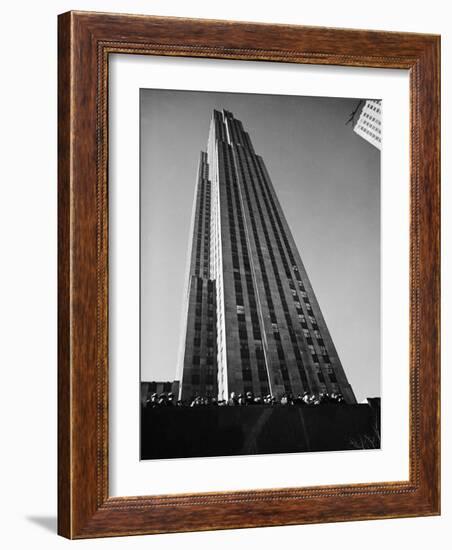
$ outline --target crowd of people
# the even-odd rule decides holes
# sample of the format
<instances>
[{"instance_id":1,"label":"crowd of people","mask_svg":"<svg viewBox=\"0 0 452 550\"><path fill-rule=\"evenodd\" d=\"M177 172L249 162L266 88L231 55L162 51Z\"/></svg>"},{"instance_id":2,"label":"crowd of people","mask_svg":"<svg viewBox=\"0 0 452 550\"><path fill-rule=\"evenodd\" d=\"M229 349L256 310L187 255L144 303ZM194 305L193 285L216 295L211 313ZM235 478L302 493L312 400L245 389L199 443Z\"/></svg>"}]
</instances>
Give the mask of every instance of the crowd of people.
<instances>
[{"instance_id":1,"label":"crowd of people","mask_svg":"<svg viewBox=\"0 0 452 550\"><path fill-rule=\"evenodd\" d=\"M197 396L189 402L176 399L175 395L171 392L167 393L153 393L146 399L145 408L154 408L172 406L184 407L243 406L268 405L273 406L316 406L326 404L344 404L345 401L341 393L321 393L315 394L306 392L301 395L294 396L290 394L284 394L279 400L270 394L262 396L256 396L250 391L243 394L238 394L232 392L228 400L219 400L214 397L205 397Z\"/></svg>"}]
</instances>

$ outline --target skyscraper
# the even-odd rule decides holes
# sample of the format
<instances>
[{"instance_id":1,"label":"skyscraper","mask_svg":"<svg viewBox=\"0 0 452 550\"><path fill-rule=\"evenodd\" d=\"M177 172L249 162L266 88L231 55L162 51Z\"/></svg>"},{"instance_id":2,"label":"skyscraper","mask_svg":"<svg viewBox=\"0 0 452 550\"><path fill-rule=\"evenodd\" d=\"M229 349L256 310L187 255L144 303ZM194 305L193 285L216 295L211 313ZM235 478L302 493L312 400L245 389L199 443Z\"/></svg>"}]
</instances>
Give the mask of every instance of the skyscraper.
<instances>
[{"instance_id":1,"label":"skyscraper","mask_svg":"<svg viewBox=\"0 0 452 550\"><path fill-rule=\"evenodd\" d=\"M262 158L256 154L248 134L231 112L213 110L206 153L201 151L193 209L190 264L188 269L187 296L181 360L180 395L182 399L208 395L227 399L231 392L240 393L250 391L258 395L270 393L279 399L284 394L298 395L304 392L341 392L348 403L357 402L348 382L295 243Z\"/></svg>"}]
</instances>

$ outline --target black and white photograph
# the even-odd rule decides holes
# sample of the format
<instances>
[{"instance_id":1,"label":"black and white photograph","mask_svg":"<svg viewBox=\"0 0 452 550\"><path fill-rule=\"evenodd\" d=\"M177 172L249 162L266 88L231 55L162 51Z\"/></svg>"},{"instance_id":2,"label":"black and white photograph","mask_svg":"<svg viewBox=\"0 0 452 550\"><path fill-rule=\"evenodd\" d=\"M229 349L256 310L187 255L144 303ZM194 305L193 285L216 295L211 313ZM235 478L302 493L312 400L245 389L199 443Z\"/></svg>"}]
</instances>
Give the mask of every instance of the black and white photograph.
<instances>
[{"instance_id":1,"label":"black and white photograph","mask_svg":"<svg viewBox=\"0 0 452 550\"><path fill-rule=\"evenodd\" d=\"M385 0L370 6L356 0L301 2L91 0L30 2L3 3L3 82L0 91L2 109L1 296L2 539L4 550L150 550L223 550L299 548L360 550L449 548L452 534L452 374L452 210L452 154L452 110L448 94L452 81L452 22L450 4L442 1L404 3Z\"/></svg>"},{"instance_id":2,"label":"black and white photograph","mask_svg":"<svg viewBox=\"0 0 452 550\"><path fill-rule=\"evenodd\" d=\"M376 450L381 448L380 289L380 168L382 141L382 102L377 98L345 98L148 89L140 89L140 355L141 460L330 451Z\"/></svg>"}]
</instances>

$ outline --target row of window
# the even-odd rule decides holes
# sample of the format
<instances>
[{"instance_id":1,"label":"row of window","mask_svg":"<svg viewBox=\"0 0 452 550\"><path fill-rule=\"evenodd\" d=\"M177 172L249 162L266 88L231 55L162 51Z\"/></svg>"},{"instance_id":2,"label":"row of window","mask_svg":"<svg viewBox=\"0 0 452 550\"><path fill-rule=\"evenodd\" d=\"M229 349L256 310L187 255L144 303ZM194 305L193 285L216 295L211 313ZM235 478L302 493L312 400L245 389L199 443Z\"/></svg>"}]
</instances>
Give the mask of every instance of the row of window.
<instances>
[{"instance_id":1,"label":"row of window","mask_svg":"<svg viewBox=\"0 0 452 550\"><path fill-rule=\"evenodd\" d=\"M267 183L261 167L259 180L262 187L262 182L265 189L261 189L265 200L266 194L270 203L271 201L272 210L270 210L267 200L266 203L267 209L277 242L279 243L278 247L282 258L285 264L286 274L288 270L291 276L291 273L286 262L283 249L280 245L279 237L273 219L273 214L278 222L279 227L287 248L288 253L293 264L293 271L296 275L299 289L304 303L313 327L318 334L317 339L324 362L331 363L322 338L318 330L318 326L307 294L300 277L298 268L296 264L283 228L280 216ZM307 328L306 320L295 289L295 284L291 277L288 280L291 291L298 316L304 329ZM318 356L314 349L312 355L314 362L318 363ZM312 337L308 343L312 343Z\"/></svg>"},{"instance_id":2,"label":"row of window","mask_svg":"<svg viewBox=\"0 0 452 550\"><path fill-rule=\"evenodd\" d=\"M372 122L375 122L377 126L381 126L381 120L378 118L370 115L369 113L363 112L363 117L368 119Z\"/></svg>"},{"instance_id":3,"label":"row of window","mask_svg":"<svg viewBox=\"0 0 452 550\"><path fill-rule=\"evenodd\" d=\"M273 300L272 297L264 259L253 211L249 189L249 186L246 184L242 187L244 188L250 219L255 244L265 293L267 303L270 314L276 323L276 319ZM239 167L243 179L246 183L246 180L243 164L241 158L241 152L238 152L237 158L238 158Z\"/></svg>"},{"instance_id":4,"label":"row of window","mask_svg":"<svg viewBox=\"0 0 452 550\"><path fill-rule=\"evenodd\" d=\"M369 102L368 102L366 106L366 108L376 112L376 113L381 114L380 102L379 102L376 104Z\"/></svg>"},{"instance_id":5,"label":"row of window","mask_svg":"<svg viewBox=\"0 0 452 550\"><path fill-rule=\"evenodd\" d=\"M228 203L229 224L233 265L235 296L236 296L237 318L242 364L242 376L243 380L252 380L251 369L247 368L246 362L249 358L248 338L243 293L242 278L240 274L239 261L233 203L235 203L235 212L242 253L242 260L245 267L245 281L247 289L249 307L251 318L253 337L255 341L261 341L261 334L257 312L257 307L255 293L250 266L250 262L246 238L244 220L238 186L233 168L232 167L231 150L226 144L223 148L224 154L223 158L226 178L226 195Z\"/></svg>"},{"instance_id":6,"label":"row of window","mask_svg":"<svg viewBox=\"0 0 452 550\"><path fill-rule=\"evenodd\" d=\"M205 344L207 348L207 350L211 349L213 352L213 348L215 344L215 343L213 338L207 338ZM199 348L201 345L201 337L199 336L195 336L193 340L193 344L195 348Z\"/></svg>"},{"instance_id":7,"label":"row of window","mask_svg":"<svg viewBox=\"0 0 452 550\"><path fill-rule=\"evenodd\" d=\"M214 328L215 324L214 321L211 321L205 324L207 332L207 336L214 332ZM199 320L197 320L194 325L195 331L195 335L198 331L200 333L202 329L202 322Z\"/></svg>"},{"instance_id":8,"label":"row of window","mask_svg":"<svg viewBox=\"0 0 452 550\"><path fill-rule=\"evenodd\" d=\"M210 352L211 354L204 357L206 366L207 365L214 365L216 361L215 362L214 349L212 348L211 347ZM199 354L194 354L192 357L192 365L195 366L199 366L201 363L201 358Z\"/></svg>"},{"instance_id":9,"label":"row of window","mask_svg":"<svg viewBox=\"0 0 452 550\"><path fill-rule=\"evenodd\" d=\"M278 269L265 223L263 213L259 201L253 178L250 179L254 188L254 193L256 200L256 205L260 216L264 234L268 245L268 249L278 288L283 309L285 313L286 321L294 352L300 372L300 376L305 387L308 386L305 370L302 363L300 350L287 305L279 274ZM307 329L306 321L295 288L295 284L291 277L292 273L287 262L274 219L273 214L278 217L281 233L285 237L285 233L282 226L281 220L268 187L264 188L266 182L261 172L257 178L261 186L262 195L279 250L292 294L299 318ZM299 276L297 282L308 311L313 316L312 309L302 282ZM280 361L281 373L285 368L285 360L282 346L277 346L278 357ZM269 309L272 323L277 327L276 318L271 304ZM295 263L287 238L285 238L285 242L291 261ZM279 330L274 330L273 333L276 341L280 340ZM264 267L264 287L269 292L268 279L265 284L266 275ZM260 244L256 244L258 252L258 257L263 260L260 250ZM240 166L243 177L245 177L243 167L239 153ZM251 225L255 228L254 216L250 214L251 220ZM312 354L313 360L318 362L317 353ZM272 207L271 209L268 199L271 199ZM252 211L250 201L248 201L251 213ZM245 162L247 162L248 158L244 155ZM312 345L312 337L308 340ZM283 374L283 381L287 379ZM253 167L257 170L257 164ZM243 188L248 189L247 184ZM256 159L252 156L253 161ZM257 238L257 231L255 235Z\"/></svg>"},{"instance_id":10,"label":"row of window","mask_svg":"<svg viewBox=\"0 0 452 550\"><path fill-rule=\"evenodd\" d=\"M256 248L260 266L272 323L274 329L273 333L277 346L276 346L279 362L279 371L281 375L285 391L291 391L291 385L284 350L280 342L280 336L268 279L264 260L255 222L250 195L248 188L244 164L246 164L249 173L250 169L245 154L242 162L241 153L239 151L238 156L240 171L245 183L244 188L250 214L251 223L256 244ZM271 244L262 209L257 193L254 178L250 177L250 182L253 189L256 206L260 217L262 228L270 257L275 278L277 282L282 305L288 316L287 320L291 323L290 315L288 315L288 309L281 283L278 269ZM295 354L301 361L301 356L294 331L290 331ZM275 376L275 383L279 384L279 377L277 373ZM307 387L303 380L307 376L303 373L302 383Z\"/></svg>"},{"instance_id":11,"label":"row of window","mask_svg":"<svg viewBox=\"0 0 452 550\"><path fill-rule=\"evenodd\" d=\"M199 194L198 227L196 237L195 275L199 276L202 263L202 273L205 277L209 276L210 237L210 193L211 185L210 181L203 178L200 185ZM201 261L201 250L203 251L202 262ZM203 168L203 174L208 170ZM202 237L204 231L204 240Z\"/></svg>"},{"instance_id":12,"label":"row of window","mask_svg":"<svg viewBox=\"0 0 452 550\"><path fill-rule=\"evenodd\" d=\"M377 135L372 131L369 130L363 126L362 125L359 129L363 132L370 136L372 138L379 142L381 142L381 137Z\"/></svg>"},{"instance_id":13,"label":"row of window","mask_svg":"<svg viewBox=\"0 0 452 550\"><path fill-rule=\"evenodd\" d=\"M203 376L204 380L203 379L204 383L211 386L210 391L213 391L213 387L216 381L216 376L212 373L207 373ZM191 384L194 385L199 386L201 383L201 378L200 374L196 373L192 373L191 376Z\"/></svg>"},{"instance_id":14,"label":"row of window","mask_svg":"<svg viewBox=\"0 0 452 550\"><path fill-rule=\"evenodd\" d=\"M380 128L376 125L371 123L366 120L363 120L361 124L369 128L375 133L378 135L380 132Z\"/></svg>"},{"instance_id":15,"label":"row of window","mask_svg":"<svg viewBox=\"0 0 452 550\"><path fill-rule=\"evenodd\" d=\"M256 163L256 168L259 172L258 177L261 187L261 191L265 202L274 234L289 284L298 316L302 323L302 327L306 328L306 322L297 294L294 282L292 278L292 273L287 262L283 248L274 219L276 219L281 234L284 241L289 258L292 263L292 269L296 276L299 290L307 309L308 313L314 317L311 305L303 284L290 246L276 205L261 166ZM314 360L317 356L314 354Z\"/></svg>"}]
</instances>

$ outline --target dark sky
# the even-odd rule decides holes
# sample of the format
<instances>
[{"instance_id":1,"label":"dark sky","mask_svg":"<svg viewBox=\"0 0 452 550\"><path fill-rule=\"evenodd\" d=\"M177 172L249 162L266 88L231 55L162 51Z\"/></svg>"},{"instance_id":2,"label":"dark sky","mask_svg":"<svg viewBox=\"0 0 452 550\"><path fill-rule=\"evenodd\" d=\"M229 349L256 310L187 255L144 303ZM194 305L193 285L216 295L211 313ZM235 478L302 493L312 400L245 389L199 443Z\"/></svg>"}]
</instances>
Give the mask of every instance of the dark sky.
<instances>
[{"instance_id":1,"label":"dark sky","mask_svg":"<svg viewBox=\"0 0 452 550\"><path fill-rule=\"evenodd\" d=\"M199 152L206 149L209 125L213 108L228 109L240 120L249 133L256 152L263 157L346 372L359 401L368 396L380 395L380 152L344 124L359 100L353 99L155 90L141 90L141 380L174 380L179 354L182 310L190 223Z\"/></svg>"}]
</instances>

